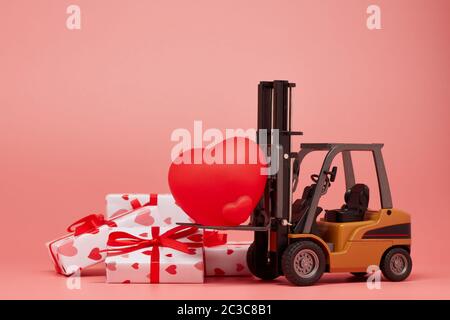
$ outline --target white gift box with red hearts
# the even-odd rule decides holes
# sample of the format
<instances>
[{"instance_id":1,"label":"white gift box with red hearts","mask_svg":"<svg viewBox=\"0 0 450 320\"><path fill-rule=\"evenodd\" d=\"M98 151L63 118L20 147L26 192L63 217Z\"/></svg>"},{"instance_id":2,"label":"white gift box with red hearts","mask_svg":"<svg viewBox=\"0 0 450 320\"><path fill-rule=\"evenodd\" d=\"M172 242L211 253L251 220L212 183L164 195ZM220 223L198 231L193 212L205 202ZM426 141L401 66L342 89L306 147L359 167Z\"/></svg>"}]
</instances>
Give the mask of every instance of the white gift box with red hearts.
<instances>
[{"instance_id":1,"label":"white gift box with red hearts","mask_svg":"<svg viewBox=\"0 0 450 320\"><path fill-rule=\"evenodd\" d=\"M222 245L210 247L204 247L205 257L205 272L206 276L249 276L251 275L246 262L247 251L250 245L250 242L229 242Z\"/></svg>"},{"instance_id":2,"label":"white gift box with red hearts","mask_svg":"<svg viewBox=\"0 0 450 320\"><path fill-rule=\"evenodd\" d=\"M112 228L108 244L108 255L106 259L106 277L108 283L202 283L204 279L204 273L202 231L194 228L176 226L164 227L151 227ZM181 235L187 231L188 235L172 239L173 235L167 235L177 229L182 229L175 233ZM189 252L184 252L176 247L183 243ZM169 237L171 242L164 241L164 237Z\"/></svg>"},{"instance_id":3,"label":"white gift box with red hearts","mask_svg":"<svg viewBox=\"0 0 450 320\"><path fill-rule=\"evenodd\" d=\"M174 220L181 220L175 215L171 215L167 210L164 215L160 213L159 207L155 206L144 206L135 210L124 211L105 221L98 221L99 218L83 221L72 233L47 243L48 250L53 261L57 272L66 275L74 274L77 270L86 268L104 260L106 255L103 251L105 250L109 232L111 226L123 227L148 226L156 225L159 226L172 226ZM85 231L76 232L81 229Z\"/></svg>"},{"instance_id":4,"label":"white gift box with red hearts","mask_svg":"<svg viewBox=\"0 0 450 320\"><path fill-rule=\"evenodd\" d=\"M159 219L155 222L158 226L162 221L161 225L174 224L178 222L193 222L185 212L176 204L172 194L133 194L108 194L106 197L106 218L112 218L125 212L144 206L156 206L158 209L158 215Z\"/></svg>"}]
</instances>

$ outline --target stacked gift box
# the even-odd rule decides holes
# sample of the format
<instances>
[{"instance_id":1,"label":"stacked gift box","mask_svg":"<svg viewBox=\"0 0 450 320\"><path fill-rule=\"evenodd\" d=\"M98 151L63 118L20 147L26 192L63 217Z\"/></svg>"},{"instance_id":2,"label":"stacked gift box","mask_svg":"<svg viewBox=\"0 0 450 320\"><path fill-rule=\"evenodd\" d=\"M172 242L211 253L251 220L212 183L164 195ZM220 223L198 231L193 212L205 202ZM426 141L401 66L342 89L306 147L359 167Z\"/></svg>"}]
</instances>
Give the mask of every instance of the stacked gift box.
<instances>
[{"instance_id":1,"label":"stacked gift box","mask_svg":"<svg viewBox=\"0 0 450 320\"><path fill-rule=\"evenodd\" d=\"M106 274L106 281L110 283L202 283L205 276L239 276L250 275L246 262L246 254L249 242L227 242L227 235L216 231L204 231L191 226L179 226L179 222L193 222L177 204L171 194L111 194L106 197L106 216L94 214L84 217L70 225L67 230L68 234L46 244L56 269L59 274L69 275L101 262L105 262Z\"/></svg>"}]
</instances>

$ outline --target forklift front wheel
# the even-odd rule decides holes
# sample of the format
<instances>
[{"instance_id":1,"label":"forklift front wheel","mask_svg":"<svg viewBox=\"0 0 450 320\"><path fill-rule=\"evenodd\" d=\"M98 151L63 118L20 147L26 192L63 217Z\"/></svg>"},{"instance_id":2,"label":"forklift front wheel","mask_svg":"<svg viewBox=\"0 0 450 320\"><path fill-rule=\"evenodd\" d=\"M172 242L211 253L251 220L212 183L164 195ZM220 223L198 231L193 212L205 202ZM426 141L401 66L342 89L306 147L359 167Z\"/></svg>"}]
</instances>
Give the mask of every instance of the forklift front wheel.
<instances>
[{"instance_id":1,"label":"forklift front wheel","mask_svg":"<svg viewBox=\"0 0 450 320\"><path fill-rule=\"evenodd\" d=\"M282 269L285 276L292 284L299 286L308 286L317 282L321 277L325 270L326 264L326 258L324 253L320 246L313 242L308 240L300 240L289 245L283 254L282 259Z\"/></svg>"},{"instance_id":2,"label":"forklift front wheel","mask_svg":"<svg viewBox=\"0 0 450 320\"><path fill-rule=\"evenodd\" d=\"M254 242L249 247L247 253L247 264L250 271L254 276L263 280L273 280L279 276L275 269L273 265L267 264L263 264L259 259L259 262L257 258L255 253L256 247Z\"/></svg>"}]
</instances>

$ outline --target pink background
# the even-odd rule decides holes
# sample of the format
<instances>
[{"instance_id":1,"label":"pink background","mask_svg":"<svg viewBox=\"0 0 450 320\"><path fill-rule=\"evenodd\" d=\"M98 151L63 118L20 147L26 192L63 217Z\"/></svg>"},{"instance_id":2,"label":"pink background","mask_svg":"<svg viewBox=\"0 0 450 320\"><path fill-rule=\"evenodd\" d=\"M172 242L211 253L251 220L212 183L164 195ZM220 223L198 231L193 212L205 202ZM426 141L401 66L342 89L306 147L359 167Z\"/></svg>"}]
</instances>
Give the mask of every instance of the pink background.
<instances>
[{"instance_id":1,"label":"pink background","mask_svg":"<svg viewBox=\"0 0 450 320\"><path fill-rule=\"evenodd\" d=\"M0 107L1 233L0 298L295 298L450 298L448 233L450 218L447 206L450 189L449 177L450 53L450 1L380 1L252 1L222 0L173 1L49 0L33 1L11 0L0 2ZM297 83L294 99L294 128L306 133L294 142L385 142L384 150L395 206L411 213L413 221L413 249L414 269L411 277L404 283L382 282L382 290L368 290L364 283L354 282L346 274L325 276L318 285L310 288L290 287L283 278L267 285L250 279L214 279L203 285L142 285L105 285L101 267L88 271L82 281L82 290L66 290L65 279L54 274L43 243L64 233L65 227L74 220L92 212L103 212L105 194L117 192L168 192L167 169L170 163L171 133L176 127L192 129L194 120L203 120L205 128L250 128L256 125L256 86L259 80L287 79ZM66 8L71 3L81 6L82 30L71 31L65 28ZM369 31L366 27L366 9L369 4L379 4L382 11L382 30ZM325 207L340 206L344 192L341 175L326 200ZM363 164L358 167L361 176L373 181L372 167ZM239 233L235 238L250 237Z\"/></svg>"}]
</instances>

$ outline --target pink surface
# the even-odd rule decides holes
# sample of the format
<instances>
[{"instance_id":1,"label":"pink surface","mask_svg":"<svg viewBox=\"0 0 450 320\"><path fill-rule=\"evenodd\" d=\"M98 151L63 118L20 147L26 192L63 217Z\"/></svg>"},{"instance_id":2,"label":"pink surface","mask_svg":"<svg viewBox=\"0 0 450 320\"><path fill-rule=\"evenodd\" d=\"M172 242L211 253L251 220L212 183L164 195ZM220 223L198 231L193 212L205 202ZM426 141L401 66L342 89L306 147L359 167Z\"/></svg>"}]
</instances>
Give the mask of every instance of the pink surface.
<instances>
[{"instance_id":1,"label":"pink surface","mask_svg":"<svg viewBox=\"0 0 450 320\"><path fill-rule=\"evenodd\" d=\"M450 81L450 2L446 1L244 1L86 1L10 1L0 4L0 126L1 170L0 298L349 298L450 298L448 234L450 216L447 207L450 188L448 162L449 151ZM64 233L65 227L80 216L104 210L104 196L108 193L133 192L168 192L167 175L172 145L170 134L177 127L192 129L194 120L203 120L205 128L248 128L256 125L256 86L259 80L288 79L297 83L294 99L294 128L305 131L305 136L293 142L385 142L384 150L395 206L412 213L414 274L404 283L382 283L382 290L367 290L365 284L345 281L348 275L328 275L314 288L289 287L283 279L273 284L262 284L246 279L211 280L206 285L106 285L101 268L82 279L82 290L67 290L66 279L53 274L43 243ZM81 6L82 30L68 31L65 26L66 7L73 2ZM369 31L366 27L366 7L375 2L382 10L382 30ZM341 205L343 192L341 179L326 198L325 207ZM369 165L361 165L358 169L361 177L374 180Z\"/></svg>"}]
</instances>

